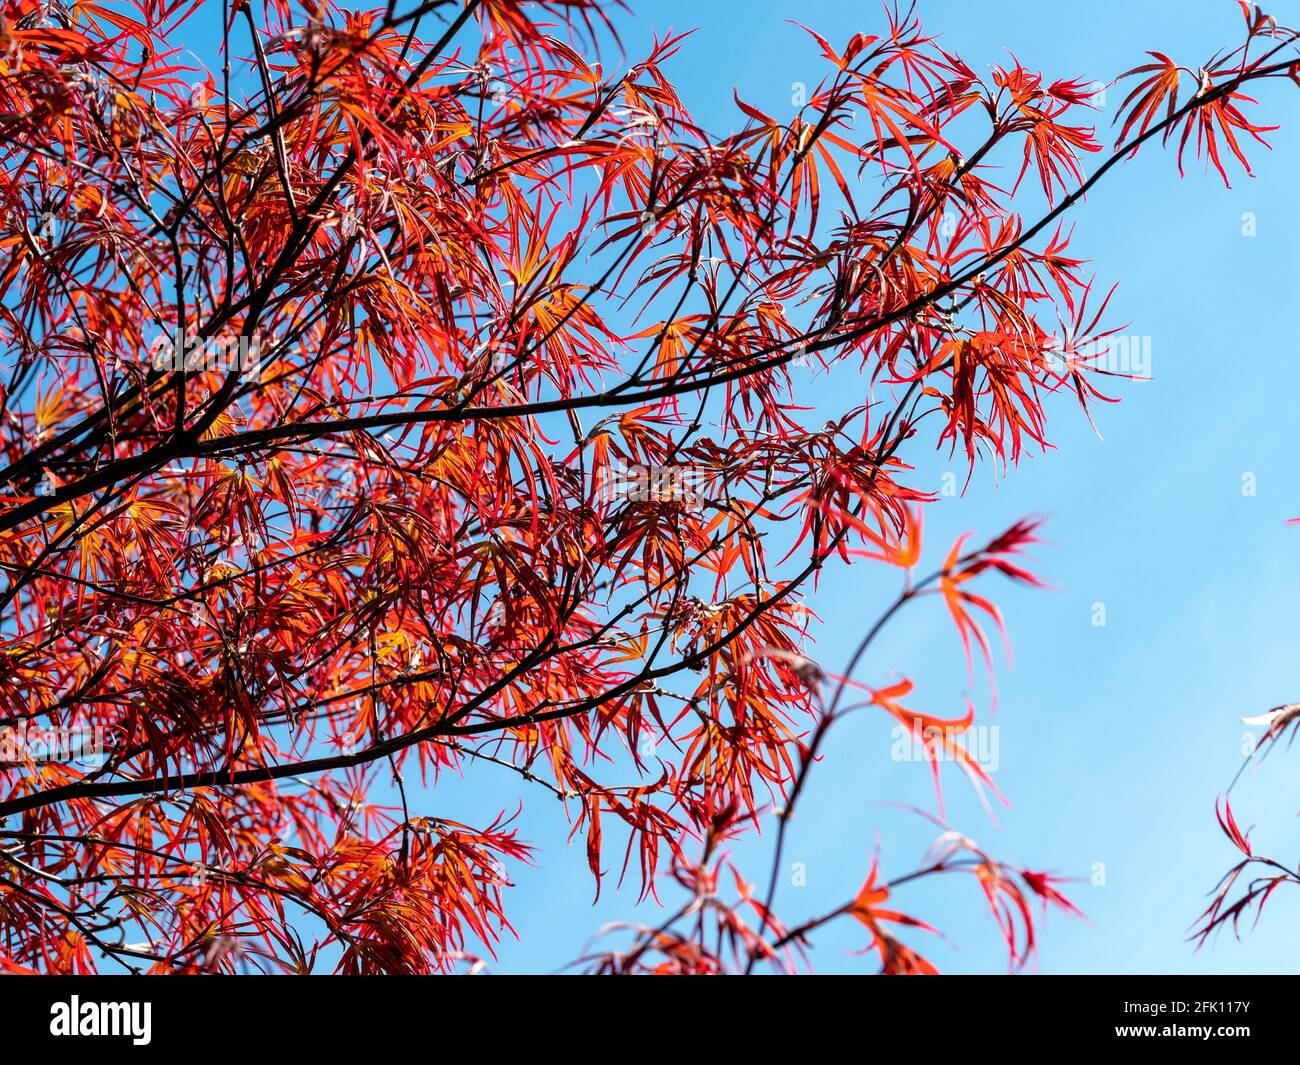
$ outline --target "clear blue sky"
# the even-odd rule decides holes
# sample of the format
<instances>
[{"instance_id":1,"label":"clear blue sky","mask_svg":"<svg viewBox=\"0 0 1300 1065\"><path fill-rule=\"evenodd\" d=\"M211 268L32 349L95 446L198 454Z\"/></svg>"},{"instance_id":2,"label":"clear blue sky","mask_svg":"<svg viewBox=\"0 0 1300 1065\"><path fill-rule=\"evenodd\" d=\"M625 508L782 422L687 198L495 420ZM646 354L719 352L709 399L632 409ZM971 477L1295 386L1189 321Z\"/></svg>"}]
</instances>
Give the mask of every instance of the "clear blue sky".
<instances>
[{"instance_id":1,"label":"clear blue sky","mask_svg":"<svg viewBox=\"0 0 1300 1065\"><path fill-rule=\"evenodd\" d=\"M1076 212L1075 250L1092 259L1102 282L1120 281L1111 320L1150 340L1153 381L1118 383L1123 403L1095 411L1103 442L1065 398L1051 408L1052 453L1028 457L999 484L988 467L978 469L967 495L928 508L927 550L938 551L967 528L989 536L1028 512L1050 516L1036 566L1056 591L992 588L1005 611L1015 650L1014 666L1000 670L998 787L1014 802L994 828L955 772L945 778L950 820L1001 857L1083 879L1073 892L1092 924L1053 914L1041 932L1042 972L1295 971L1300 892L1275 896L1255 935L1194 953L1184 936L1234 853L1216 831L1211 805L1238 766L1246 715L1300 697L1295 645L1300 587L1300 530L1283 524L1300 511L1300 477L1294 465L1299 370L1292 308L1300 270L1300 218L1294 208L1300 137L1296 96L1282 87L1263 96L1275 150L1252 152L1257 177L1234 176L1231 191L1193 166L1180 182L1171 156L1154 151L1111 174ZM920 0L921 18L978 70L1004 60L1007 49L1051 77L1110 79L1156 48L1193 67L1241 33L1241 12L1231 2L969 2ZM860 884L878 835L886 876L913 869L935 831L884 802L934 807L928 767L891 761L889 723L864 717L842 723L793 825L788 857L807 868L806 887L781 886L782 914L792 922L840 904ZM821 77L812 41L784 20L794 17L836 42L882 27L877 6L857 0L754 0L743 5L633 0L634 14L621 23L632 59L653 30L701 28L669 69L690 107L711 126L732 128L731 89L775 115L790 112L791 84ZM607 893L595 909L582 839L568 846L561 811L533 797L521 831L541 848L537 868L516 870L508 911L521 939L501 945L499 971L546 971L567 962L602 921L634 917L635 892ZM860 675L876 683L898 670L917 680L921 705L934 712L958 711L968 684L958 641L937 602L906 614L877 645ZM945 972L1004 971L1005 954L973 881L954 880L900 891L900 904L944 929L948 942L914 939ZM882 575L859 567L826 575L812 604L822 617L815 654L830 669L838 668L894 587ZM1233 792L1244 823L1260 822L1257 839L1283 859L1296 857L1300 777L1281 751ZM516 802L514 779L489 770L437 784L439 812L483 822ZM819 971L866 971L874 961L848 954L866 944L852 921L821 933L812 956ZM938 491L950 461L915 449L916 484ZM831 411L843 403L812 379L799 398ZM755 879L765 874L771 836L743 852ZM1283 24L1300 21L1300 4L1269 6ZM1257 236L1242 236L1242 213L1256 215ZM1105 604L1106 626L1093 626L1093 603ZM1245 473L1255 474L1256 495L1241 493ZM1105 886L1091 886L1096 863L1104 863ZM1109 94L1105 129L1119 99Z\"/></svg>"}]
</instances>

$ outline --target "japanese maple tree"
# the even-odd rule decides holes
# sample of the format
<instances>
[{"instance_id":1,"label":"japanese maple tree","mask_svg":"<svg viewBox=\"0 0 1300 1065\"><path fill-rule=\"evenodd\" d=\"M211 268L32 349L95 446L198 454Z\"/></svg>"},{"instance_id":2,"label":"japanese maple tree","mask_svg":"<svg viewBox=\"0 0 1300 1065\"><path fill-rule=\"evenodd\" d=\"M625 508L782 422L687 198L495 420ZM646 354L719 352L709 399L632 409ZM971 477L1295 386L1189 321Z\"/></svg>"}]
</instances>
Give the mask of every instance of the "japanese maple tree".
<instances>
[{"instance_id":1,"label":"japanese maple tree","mask_svg":"<svg viewBox=\"0 0 1300 1065\"><path fill-rule=\"evenodd\" d=\"M1241 42L1194 68L1156 52L1123 78L1113 144L1096 132L1091 79L1051 80L1011 60L982 76L930 35L909 8L867 13L862 34L819 44L825 76L793 114L771 115L736 96L738 132L718 136L694 120L669 78L688 37L667 36L628 66L616 42L633 14L602 0L413 0L366 12L310 0L3 1L0 24L0 315L0 964L13 971L435 971L476 966L509 927L511 868L538 861L507 806L493 824L458 824L439 810L437 782L447 773L514 774L585 843L597 891L608 874L641 895L638 922L573 952L592 972L801 970L817 928L850 917L884 972L932 972L904 889L922 877L974 882L970 901L991 908L1014 965L1033 955L1041 910L1074 910L1053 874L1006 865L936 818L938 843L918 868L868 858L840 909L795 925L781 920L777 877L791 815L840 719L856 713L902 724L984 790L997 790L957 741L977 712L923 707L866 652L900 610L947 608L966 648L991 666L997 580L1037 583L1023 560L1038 528L1031 519L931 554L920 533L929 494L909 478L908 455L929 447L1005 467L1046 442L1048 409L1100 399L1107 295L1071 254L1063 217L1112 167L1157 140L1227 177L1266 130L1249 116L1251 82L1298 78L1297 36L1247 4ZM859 564L896 569L900 590L846 664L818 662L808 637L818 574ZM830 364L853 367L858 389L830 414L798 404L798 376ZM767 824L772 867L742 872L729 842Z\"/></svg>"},{"instance_id":2,"label":"japanese maple tree","mask_svg":"<svg viewBox=\"0 0 1300 1065\"><path fill-rule=\"evenodd\" d=\"M1210 901L1196 923L1192 937L1200 948L1226 928L1239 935L1243 930L1243 922L1252 929L1274 891L1285 886L1300 886L1300 863L1294 866L1260 851L1250 838L1251 832L1239 824L1228 793L1216 800L1214 812L1220 829L1240 855L1211 892ZM1251 748L1227 792L1231 791L1248 767L1259 765L1270 751L1284 738L1290 743L1300 725L1300 702L1277 706L1263 713L1241 719L1246 724L1263 728L1263 735Z\"/></svg>"}]
</instances>

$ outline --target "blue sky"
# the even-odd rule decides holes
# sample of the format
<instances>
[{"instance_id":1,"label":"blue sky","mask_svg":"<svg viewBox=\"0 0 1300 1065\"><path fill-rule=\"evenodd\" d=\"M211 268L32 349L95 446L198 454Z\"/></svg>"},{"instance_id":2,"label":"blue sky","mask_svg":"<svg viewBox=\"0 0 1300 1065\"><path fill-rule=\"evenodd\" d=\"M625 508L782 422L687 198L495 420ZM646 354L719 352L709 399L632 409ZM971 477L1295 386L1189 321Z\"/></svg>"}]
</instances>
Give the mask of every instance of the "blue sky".
<instances>
[{"instance_id":1,"label":"blue sky","mask_svg":"<svg viewBox=\"0 0 1300 1065\"><path fill-rule=\"evenodd\" d=\"M966 494L927 509L926 543L931 559L965 529L990 536L1029 512L1050 519L1034 562L1053 592L986 585L1004 609L1015 650L1012 668L999 663L999 712L980 720L999 726L996 784L1014 803L993 827L957 773L947 772L948 819L1002 858L1081 879L1072 890L1091 922L1051 915L1041 934L1042 972L1294 971L1300 892L1275 896L1254 935L1194 952L1185 935L1233 854L1214 824L1213 803L1240 763L1246 716L1299 697L1295 645L1300 530L1283 524L1300 511L1300 479L1293 463L1298 375L1291 303L1300 275L1300 221L1292 208L1300 148L1294 97L1281 86L1262 96L1274 148L1251 152L1255 178L1234 173L1231 191L1193 165L1180 182L1172 156L1155 150L1110 174L1075 213L1075 250L1091 259L1102 283L1120 282L1110 320L1149 340L1153 380L1115 384L1123 402L1093 412L1104 443L1065 396L1050 408L1052 452L1027 458L1003 480L980 466ZM792 827L786 863L803 862L807 886L793 887L785 869L778 904L790 921L827 911L857 890L878 838L886 877L913 869L936 831L888 802L935 807L928 766L893 761L888 723L863 716L840 724ZM1049 76L1109 80L1157 48L1194 67L1242 33L1235 3L973 3L921 0L923 22L977 69L1006 60L1006 49ZM732 129L731 89L773 114L787 114L794 82L816 83L822 72L811 39L786 22L793 5L775 0L729 5L633 0L634 14L620 23L632 59L654 31L700 27L669 69L690 108L708 125ZM499 947L499 971L548 971L566 963L601 922L634 917L635 891L607 892L595 908L582 839L568 846L560 811L533 801L519 824L540 850L536 868L516 870L508 911L520 938ZM872 683L902 672L917 681L920 707L955 715L970 685L957 638L939 603L917 604L887 630L859 674ZM945 972L1004 972L1006 955L973 881L953 880L901 890L899 905L943 928L947 939L913 938ZM826 573L811 603L822 618L814 653L828 669L837 669L893 592L892 577L859 567ZM1239 814L1266 850L1294 859L1300 782L1280 751L1233 792ZM515 781L485 772L438 782L438 797L473 822L515 805ZM853 0L803 0L794 15L836 43L883 25L876 6ZM870 971L874 961L848 953L865 945L859 926L847 921L820 932L811 958L819 971ZM940 491L944 472L965 470L945 455L913 449L917 486ZM844 396L810 374L799 400L838 411ZM754 878L765 877L770 835L739 853ZM1270 7L1283 24L1300 20L1299 4ZM1119 98L1112 91L1100 121L1106 129ZM1243 236L1243 213L1254 213L1255 236ZM1105 606L1106 625L1093 625L1097 603ZM1254 475L1255 495L1242 494L1246 474Z\"/></svg>"}]
</instances>

